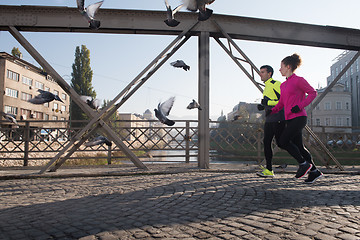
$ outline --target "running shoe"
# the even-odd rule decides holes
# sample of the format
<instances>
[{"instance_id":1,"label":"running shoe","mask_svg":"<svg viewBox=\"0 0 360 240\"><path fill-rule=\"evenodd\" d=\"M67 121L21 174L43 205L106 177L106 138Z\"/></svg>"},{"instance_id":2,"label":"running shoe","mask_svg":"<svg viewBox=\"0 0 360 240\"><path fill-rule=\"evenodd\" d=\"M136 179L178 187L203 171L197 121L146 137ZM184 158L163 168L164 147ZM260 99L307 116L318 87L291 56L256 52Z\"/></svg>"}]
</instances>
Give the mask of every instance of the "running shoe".
<instances>
[{"instance_id":1,"label":"running shoe","mask_svg":"<svg viewBox=\"0 0 360 240\"><path fill-rule=\"evenodd\" d=\"M313 171L310 171L310 172L307 179L306 178L305 183L311 183L315 182L315 181L323 176L323 173L317 169Z\"/></svg>"},{"instance_id":2,"label":"running shoe","mask_svg":"<svg viewBox=\"0 0 360 240\"><path fill-rule=\"evenodd\" d=\"M264 177L273 177L275 176L273 171L268 170L268 169L261 166L260 167L264 170L261 172L259 172L255 173L259 176Z\"/></svg>"},{"instance_id":3,"label":"running shoe","mask_svg":"<svg viewBox=\"0 0 360 240\"><path fill-rule=\"evenodd\" d=\"M300 164L296 174L295 178L299 178L297 179L301 178L307 174L312 167L312 164L311 164L307 162L303 163L305 164Z\"/></svg>"}]
</instances>

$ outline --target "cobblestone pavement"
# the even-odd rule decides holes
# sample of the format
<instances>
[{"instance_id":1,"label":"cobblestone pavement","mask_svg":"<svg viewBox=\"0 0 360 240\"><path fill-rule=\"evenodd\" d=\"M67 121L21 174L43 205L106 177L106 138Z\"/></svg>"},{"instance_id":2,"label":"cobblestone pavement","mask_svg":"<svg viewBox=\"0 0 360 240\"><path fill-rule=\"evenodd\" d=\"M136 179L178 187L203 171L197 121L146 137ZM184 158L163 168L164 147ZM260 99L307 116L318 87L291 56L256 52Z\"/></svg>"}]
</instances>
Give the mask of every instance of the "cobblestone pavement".
<instances>
[{"instance_id":1,"label":"cobblestone pavement","mask_svg":"<svg viewBox=\"0 0 360 240\"><path fill-rule=\"evenodd\" d=\"M312 185L305 184L302 180L295 180L292 173L279 174L273 179L266 179L258 177L253 173L219 172L184 172L143 175L51 178L17 179L0 181L0 239L80 239L84 240L101 239L107 240L114 239L324 239L360 239L360 176L347 174L328 174Z\"/></svg>"}]
</instances>

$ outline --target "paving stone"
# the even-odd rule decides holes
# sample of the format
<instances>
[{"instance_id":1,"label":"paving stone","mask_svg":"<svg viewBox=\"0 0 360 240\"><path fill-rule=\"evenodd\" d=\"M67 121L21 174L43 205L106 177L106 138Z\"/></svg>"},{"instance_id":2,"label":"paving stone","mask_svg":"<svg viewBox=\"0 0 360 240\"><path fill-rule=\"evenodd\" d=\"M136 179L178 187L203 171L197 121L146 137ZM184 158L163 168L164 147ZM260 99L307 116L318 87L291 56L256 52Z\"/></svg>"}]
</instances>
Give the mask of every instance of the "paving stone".
<instances>
[{"instance_id":1,"label":"paving stone","mask_svg":"<svg viewBox=\"0 0 360 240\"><path fill-rule=\"evenodd\" d=\"M349 227L346 226L344 227L339 228L339 230L350 234L355 235L356 233L360 233L360 231L357 229L356 229Z\"/></svg>"},{"instance_id":2,"label":"paving stone","mask_svg":"<svg viewBox=\"0 0 360 240\"><path fill-rule=\"evenodd\" d=\"M344 233L342 234L340 234L336 235L337 238L347 240L359 240L359 237L355 235Z\"/></svg>"},{"instance_id":3,"label":"paving stone","mask_svg":"<svg viewBox=\"0 0 360 240\"><path fill-rule=\"evenodd\" d=\"M306 185L291 179L294 173L279 173L274 180L259 178L252 173L235 174L231 172L209 172L205 171L189 172L184 171L174 174L135 174L126 176L111 176L23 179L15 179L0 181L0 198L2 202L0 209L0 239L79 239L83 240L102 239L106 240L117 239L267 239L273 240L284 239L303 240L360 239L359 219L360 207L356 204L360 198L357 184L360 180L360 175L329 174L314 185Z\"/></svg>"}]
</instances>

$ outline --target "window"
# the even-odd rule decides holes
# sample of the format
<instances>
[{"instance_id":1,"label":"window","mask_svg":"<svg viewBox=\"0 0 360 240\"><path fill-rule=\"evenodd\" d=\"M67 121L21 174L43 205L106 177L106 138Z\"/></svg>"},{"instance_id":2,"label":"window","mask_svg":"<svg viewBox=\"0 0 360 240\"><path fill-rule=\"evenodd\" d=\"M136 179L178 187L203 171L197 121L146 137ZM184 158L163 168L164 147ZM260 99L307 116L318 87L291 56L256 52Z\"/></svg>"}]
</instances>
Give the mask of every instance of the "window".
<instances>
[{"instance_id":1,"label":"window","mask_svg":"<svg viewBox=\"0 0 360 240\"><path fill-rule=\"evenodd\" d=\"M49 102L45 103L44 104L45 107L49 107Z\"/></svg>"},{"instance_id":2,"label":"window","mask_svg":"<svg viewBox=\"0 0 360 240\"><path fill-rule=\"evenodd\" d=\"M61 117L60 119L61 121L65 121L67 120L63 117Z\"/></svg>"},{"instance_id":3,"label":"window","mask_svg":"<svg viewBox=\"0 0 360 240\"><path fill-rule=\"evenodd\" d=\"M325 121L325 126L330 126L331 124L331 119L330 118L326 118Z\"/></svg>"},{"instance_id":4,"label":"window","mask_svg":"<svg viewBox=\"0 0 360 240\"><path fill-rule=\"evenodd\" d=\"M65 93L62 93L61 98L64 100L66 100L67 96Z\"/></svg>"},{"instance_id":5,"label":"window","mask_svg":"<svg viewBox=\"0 0 360 240\"><path fill-rule=\"evenodd\" d=\"M56 116L52 116L52 120L58 120L58 117Z\"/></svg>"},{"instance_id":6,"label":"window","mask_svg":"<svg viewBox=\"0 0 360 240\"><path fill-rule=\"evenodd\" d=\"M39 89L44 90L44 84L40 82L36 81L35 82L35 87Z\"/></svg>"},{"instance_id":7,"label":"window","mask_svg":"<svg viewBox=\"0 0 360 240\"><path fill-rule=\"evenodd\" d=\"M352 76L353 72L353 66L351 66L350 69L350 73Z\"/></svg>"},{"instance_id":8,"label":"window","mask_svg":"<svg viewBox=\"0 0 360 240\"><path fill-rule=\"evenodd\" d=\"M45 91L49 91L50 93L50 88L49 87L45 87Z\"/></svg>"},{"instance_id":9,"label":"window","mask_svg":"<svg viewBox=\"0 0 360 240\"><path fill-rule=\"evenodd\" d=\"M342 109L341 106L341 102L336 102L336 110L341 110Z\"/></svg>"},{"instance_id":10,"label":"window","mask_svg":"<svg viewBox=\"0 0 360 240\"><path fill-rule=\"evenodd\" d=\"M320 119L316 119L316 126L320 126Z\"/></svg>"},{"instance_id":11,"label":"window","mask_svg":"<svg viewBox=\"0 0 360 240\"><path fill-rule=\"evenodd\" d=\"M32 86L33 82L33 79L29 78L25 76L22 76L22 80L23 84L25 84L31 86Z\"/></svg>"},{"instance_id":12,"label":"window","mask_svg":"<svg viewBox=\"0 0 360 240\"><path fill-rule=\"evenodd\" d=\"M348 81L345 81L345 90L348 91L349 89L349 85Z\"/></svg>"},{"instance_id":13,"label":"window","mask_svg":"<svg viewBox=\"0 0 360 240\"><path fill-rule=\"evenodd\" d=\"M335 71L335 77L339 76L338 75L338 68L336 66Z\"/></svg>"},{"instance_id":14,"label":"window","mask_svg":"<svg viewBox=\"0 0 360 240\"><path fill-rule=\"evenodd\" d=\"M355 63L356 65L356 72L359 72L359 64L358 60L360 59L357 59Z\"/></svg>"},{"instance_id":15,"label":"window","mask_svg":"<svg viewBox=\"0 0 360 240\"><path fill-rule=\"evenodd\" d=\"M48 114L44 114L44 120L49 120L49 115Z\"/></svg>"},{"instance_id":16,"label":"window","mask_svg":"<svg viewBox=\"0 0 360 240\"><path fill-rule=\"evenodd\" d=\"M349 102L346 102L345 105L345 109L348 110L349 110Z\"/></svg>"},{"instance_id":17,"label":"window","mask_svg":"<svg viewBox=\"0 0 360 240\"><path fill-rule=\"evenodd\" d=\"M324 110L331 110L331 103L330 102L326 102L324 105Z\"/></svg>"},{"instance_id":18,"label":"window","mask_svg":"<svg viewBox=\"0 0 360 240\"><path fill-rule=\"evenodd\" d=\"M336 126L342 126L342 119L339 117L337 117L336 120Z\"/></svg>"},{"instance_id":19,"label":"window","mask_svg":"<svg viewBox=\"0 0 360 240\"><path fill-rule=\"evenodd\" d=\"M7 78L10 79L17 81L19 81L19 74L10 70L7 70Z\"/></svg>"},{"instance_id":20,"label":"window","mask_svg":"<svg viewBox=\"0 0 360 240\"><path fill-rule=\"evenodd\" d=\"M350 118L346 118L346 126L350 126Z\"/></svg>"},{"instance_id":21,"label":"window","mask_svg":"<svg viewBox=\"0 0 360 240\"><path fill-rule=\"evenodd\" d=\"M320 108L319 104L317 105L316 105L315 109L318 110L320 110Z\"/></svg>"},{"instance_id":22,"label":"window","mask_svg":"<svg viewBox=\"0 0 360 240\"><path fill-rule=\"evenodd\" d=\"M37 119L43 119L43 113L41 112L35 112L35 115Z\"/></svg>"},{"instance_id":23,"label":"window","mask_svg":"<svg viewBox=\"0 0 360 240\"><path fill-rule=\"evenodd\" d=\"M30 118L31 114L31 110L25 109L21 109L21 115L26 117L25 118L25 119Z\"/></svg>"},{"instance_id":24,"label":"window","mask_svg":"<svg viewBox=\"0 0 360 240\"><path fill-rule=\"evenodd\" d=\"M5 105L4 108L4 112L6 113L10 113L16 115L17 115L18 111L18 108L17 107L9 106Z\"/></svg>"},{"instance_id":25,"label":"window","mask_svg":"<svg viewBox=\"0 0 360 240\"><path fill-rule=\"evenodd\" d=\"M32 98L32 95L24 92L22 92L21 96L21 100L27 101Z\"/></svg>"},{"instance_id":26,"label":"window","mask_svg":"<svg viewBox=\"0 0 360 240\"><path fill-rule=\"evenodd\" d=\"M6 90L5 95L10 97L17 98L18 98L18 92L19 94L18 90L13 89L9 88L6 88Z\"/></svg>"},{"instance_id":27,"label":"window","mask_svg":"<svg viewBox=\"0 0 360 240\"><path fill-rule=\"evenodd\" d=\"M53 109L56 110L58 110L58 103L54 103L53 105Z\"/></svg>"},{"instance_id":28,"label":"window","mask_svg":"<svg viewBox=\"0 0 360 240\"><path fill-rule=\"evenodd\" d=\"M66 111L66 106L62 105L61 106L61 111L64 112Z\"/></svg>"},{"instance_id":29,"label":"window","mask_svg":"<svg viewBox=\"0 0 360 240\"><path fill-rule=\"evenodd\" d=\"M59 91L55 90L54 89L54 94L58 96L59 96Z\"/></svg>"}]
</instances>

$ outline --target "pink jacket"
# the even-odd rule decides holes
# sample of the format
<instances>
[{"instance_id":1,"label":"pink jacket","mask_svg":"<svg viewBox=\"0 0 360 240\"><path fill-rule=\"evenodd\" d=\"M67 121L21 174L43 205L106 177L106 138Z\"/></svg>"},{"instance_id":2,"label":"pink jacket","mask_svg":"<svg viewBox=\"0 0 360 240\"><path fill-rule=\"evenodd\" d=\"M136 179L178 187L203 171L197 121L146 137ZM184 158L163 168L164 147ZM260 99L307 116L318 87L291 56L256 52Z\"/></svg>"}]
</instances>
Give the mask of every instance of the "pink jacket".
<instances>
[{"instance_id":1,"label":"pink jacket","mask_svg":"<svg viewBox=\"0 0 360 240\"><path fill-rule=\"evenodd\" d=\"M272 108L272 114L278 112L284 108L285 120L292 119L301 116L308 116L304 108L310 104L314 100L317 95L316 90L303 78L293 74L284 82L280 85L281 95L280 100L276 106ZM291 108L295 106L298 105L301 111L297 113L291 113Z\"/></svg>"}]
</instances>

